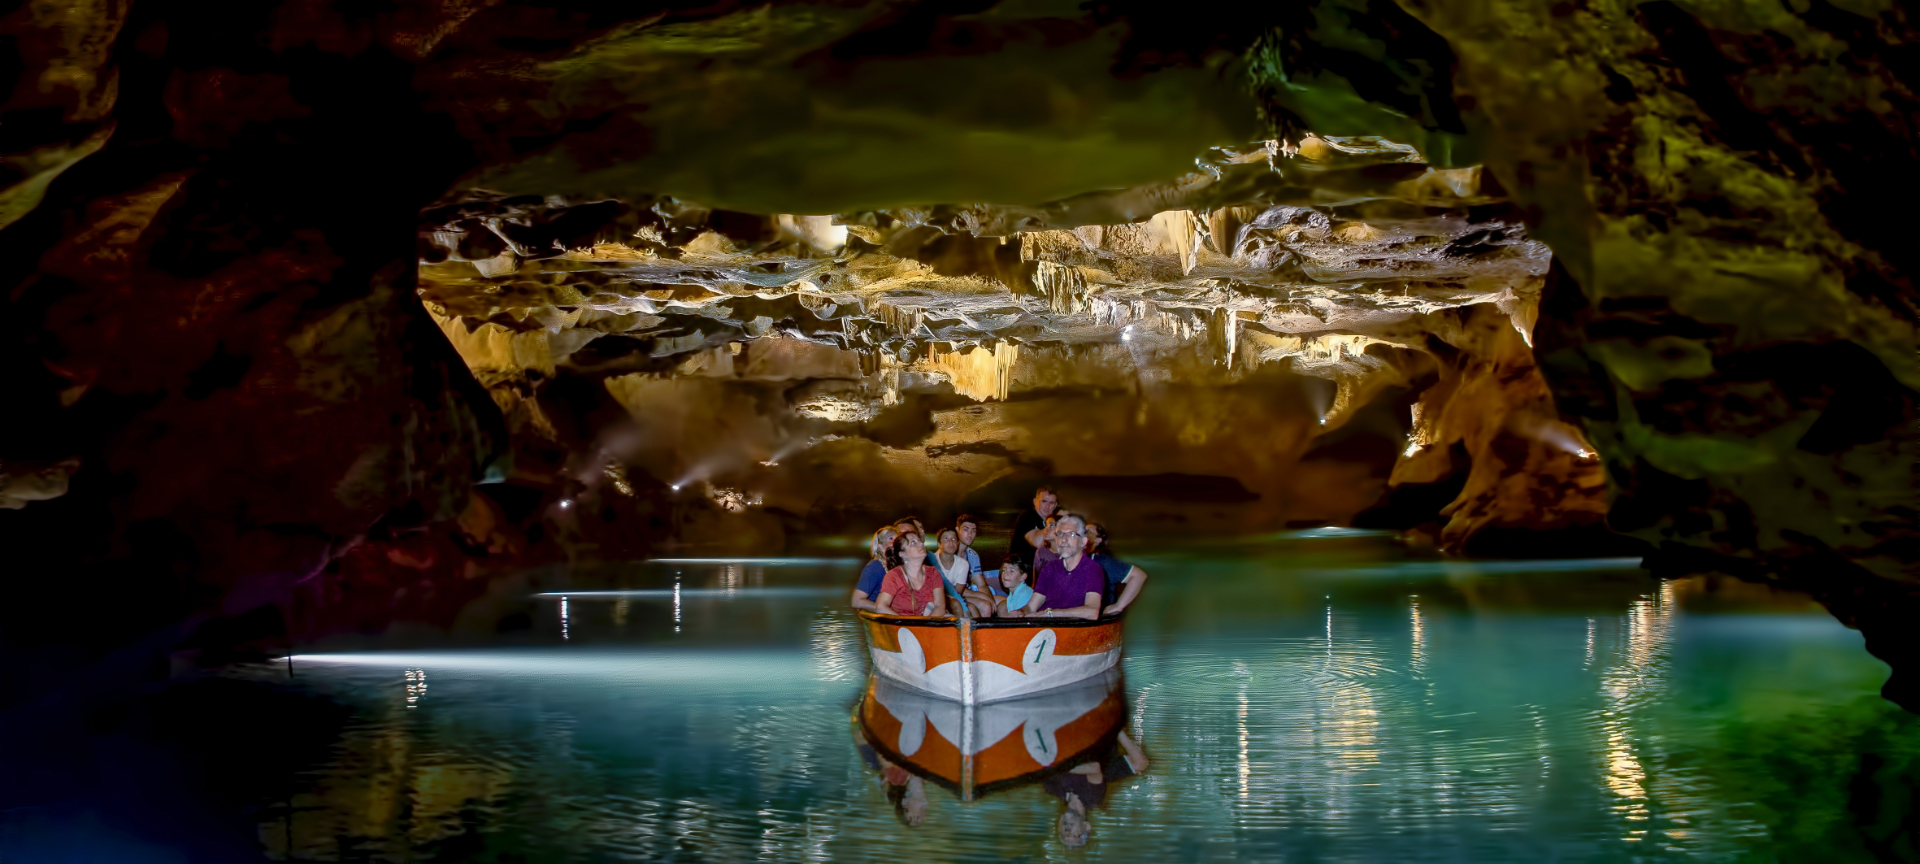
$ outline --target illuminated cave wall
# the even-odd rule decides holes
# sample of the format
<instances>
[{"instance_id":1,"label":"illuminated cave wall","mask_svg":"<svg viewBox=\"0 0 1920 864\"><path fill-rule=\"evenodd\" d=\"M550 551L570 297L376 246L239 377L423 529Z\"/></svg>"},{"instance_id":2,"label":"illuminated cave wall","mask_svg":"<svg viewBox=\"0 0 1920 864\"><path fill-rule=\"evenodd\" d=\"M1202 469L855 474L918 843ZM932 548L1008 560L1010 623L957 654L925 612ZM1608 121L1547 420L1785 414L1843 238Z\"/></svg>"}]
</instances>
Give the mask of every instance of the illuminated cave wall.
<instances>
[{"instance_id":1,"label":"illuminated cave wall","mask_svg":"<svg viewBox=\"0 0 1920 864\"><path fill-rule=\"evenodd\" d=\"M936 473L925 442L1004 434L960 421L971 406L1005 414L1011 439L1024 392L1098 385L1117 416L1148 405L1143 441L1182 434L1154 409L1304 374L1330 384L1290 383L1336 427L1351 409L1418 393L1388 479L1411 489L1443 474L1465 484L1428 508L1446 546L1498 529L1608 524L1659 545L1668 564L1901 592L1912 579L1917 366L1912 248L1895 213L1914 196L1910 24L1900 8L1749 2L1603 5L1351 0L1193 15L1181 8L994 6L959 14L921 6L662 7L648 14L525 3L402 5L381 13L323 3L166 5L23 5L0 20L23 70L6 95L8 184L0 192L6 297L0 529L166 609L208 605L195 584L256 585L256 600L355 556L424 561L399 547L433 533L449 561L506 546L456 518L528 532L606 468L593 441L624 416L615 388L737 391L715 350L800 339L842 352L741 423L784 445L803 404L847 412L894 391L935 425L816 445L875 454L899 483ZM1283 430L1247 483L1274 519L1326 517L1278 506L1296 440ZM1157 359L1130 384L1074 384L1149 346ZM626 475L643 527L672 522L643 477ZM1202 452L1228 459L1256 450L1247 434L1212 429ZM687 467L638 447L641 475ZM1164 464L1203 473L1168 447Z\"/></svg>"}]
</instances>

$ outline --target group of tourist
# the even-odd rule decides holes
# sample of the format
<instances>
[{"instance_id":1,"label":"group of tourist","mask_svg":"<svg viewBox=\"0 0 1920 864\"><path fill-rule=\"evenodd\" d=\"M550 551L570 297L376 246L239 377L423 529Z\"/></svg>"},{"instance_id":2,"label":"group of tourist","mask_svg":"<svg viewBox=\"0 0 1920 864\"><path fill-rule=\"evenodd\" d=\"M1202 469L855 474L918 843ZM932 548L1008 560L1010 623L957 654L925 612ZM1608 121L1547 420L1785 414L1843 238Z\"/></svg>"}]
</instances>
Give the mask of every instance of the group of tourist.
<instances>
[{"instance_id":1,"label":"group of tourist","mask_svg":"<svg viewBox=\"0 0 1920 864\"><path fill-rule=\"evenodd\" d=\"M1137 598L1148 574L1112 554L1107 529L1061 507L1053 489L1043 486L1035 492L1032 508L1023 512L1013 528L1008 554L998 570L985 571L973 544L979 533L979 521L965 514L929 540L925 528L917 518L906 517L873 533L870 557L852 594L851 605L858 609L902 616L1096 619L1121 613Z\"/></svg>"}]
</instances>

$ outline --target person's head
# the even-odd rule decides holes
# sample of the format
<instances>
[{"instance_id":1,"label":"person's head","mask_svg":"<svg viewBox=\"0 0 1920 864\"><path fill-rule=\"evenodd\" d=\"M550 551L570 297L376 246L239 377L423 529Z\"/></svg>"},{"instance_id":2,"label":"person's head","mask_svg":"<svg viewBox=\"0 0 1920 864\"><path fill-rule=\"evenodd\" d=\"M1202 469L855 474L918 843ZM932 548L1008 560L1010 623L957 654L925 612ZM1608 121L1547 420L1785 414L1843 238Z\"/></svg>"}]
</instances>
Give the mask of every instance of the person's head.
<instances>
[{"instance_id":1,"label":"person's head","mask_svg":"<svg viewBox=\"0 0 1920 864\"><path fill-rule=\"evenodd\" d=\"M875 531L870 543L870 552L873 560L886 560L887 552L899 534L898 530L890 525Z\"/></svg>"},{"instance_id":2,"label":"person's head","mask_svg":"<svg viewBox=\"0 0 1920 864\"><path fill-rule=\"evenodd\" d=\"M1072 558L1085 552L1086 543L1085 529L1086 525L1084 519L1074 515L1068 515L1061 518L1056 524L1053 539L1054 550L1064 558Z\"/></svg>"},{"instance_id":3,"label":"person's head","mask_svg":"<svg viewBox=\"0 0 1920 864\"><path fill-rule=\"evenodd\" d=\"M1104 552L1111 554L1108 549L1108 533L1105 526L1097 522L1088 522L1085 527L1086 537L1086 554L1093 554L1097 552Z\"/></svg>"},{"instance_id":4,"label":"person's head","mask_svg":"<svg viewBox=\"0 0 1920 864\"><path fill-rule=\"evenodd\" d=\"M938 538L938 547L940 552L950 555L956 554L961 546L957 530L953 528L946 528L941 531Z\"/></svg>"},{"instance_id":5,"label":"person's head","mask_svg":"<svg viewBox=\"0 0 1920 864\"><path fill-rule=\"evenodd\" d=\"M1085 812L1084 805L1076 794L1069 792L1066 799L1067 805L1058 822L1058 835L1062 843L1069 848L1080 848L1086 844L1090 836L1091 827Z\"/></svg>"},{"instance_id":6,"label":"person's head","mask_svg":"<svg viewBox=\"0 0 1920 864\"><path fill-rule=\"evenodd\" d=\"M912 531L902 531L889 548L888 563L889 567L901 567L906 561L920 561L925 559L925 548L921 535Z\"/></svg>"},{"instance_id":7,"label":"person's head","mask_svg":"<svg viewBox=\"0 0 1920 864\"><path fill-rule=\"evenodd\" d=\"M1025 567L1018 558L1009 558L1002 565L999 572L999 576L1003 589L1010 592L1016 587L1026 581L1027 575Z\"/></svg>"},{"instance_id":8,"label":"person's head","mask_svg":"<svg viewBox=\"0 0 1920 864\"><path fill-rule=\"evenodd\" d=\"M1033 503L1035 512L1043 518L1051 515L1058 506L1058 498L1051 486L1041 486L1035 492Z\"/></svg>"},{"instance_id":9,"label":"person's head","mask_svg":"<svg viewBox=\"0 0 1920 864\"><path fill-rule=\"evenodd\" d=\"M970 547L978 535L979 526L977 519L970 514L963 514L956 521L955 526L958 533L959 541L962 546Z\"/></svg>"}]
</instances>

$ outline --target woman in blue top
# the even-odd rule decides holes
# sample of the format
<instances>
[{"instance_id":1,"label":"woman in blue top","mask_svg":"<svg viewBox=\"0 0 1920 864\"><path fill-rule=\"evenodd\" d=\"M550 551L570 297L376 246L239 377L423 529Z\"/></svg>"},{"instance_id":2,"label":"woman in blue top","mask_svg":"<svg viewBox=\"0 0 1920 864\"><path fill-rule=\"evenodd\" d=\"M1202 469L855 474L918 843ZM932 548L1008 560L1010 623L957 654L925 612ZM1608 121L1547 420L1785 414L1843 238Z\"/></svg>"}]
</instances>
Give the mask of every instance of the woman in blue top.
<instances>
[{"instance_id":1,"label":"woman in blue top","mask_svg":"<svg viewBox=\"0 0 1920 864\"><path fill-rule=\"evenodd\" d=\"M875 531L870 546L871 559L864 567L851 597L851 607L884 614L886 610L879 609L876 601L881 585L888 568L886 562L886 550L891 547L898 534L894 527L888 526Z\"/></svg>"},{"instance_id":2,"label":"woman in blue top","mask_svg":"<svg viewBox=\"0 0 1920 864\"><path fill-rule=\"evenodd\" d=\"M1091 522L1086 525L1088 554L1102 567L1106 577L1106 587L1102 617L1115 615L1127 608L1138 596L1148 577L1147 572L1112 555L1108 541L1109 535L1103 524Z\"/></svg>"}]
</instances>

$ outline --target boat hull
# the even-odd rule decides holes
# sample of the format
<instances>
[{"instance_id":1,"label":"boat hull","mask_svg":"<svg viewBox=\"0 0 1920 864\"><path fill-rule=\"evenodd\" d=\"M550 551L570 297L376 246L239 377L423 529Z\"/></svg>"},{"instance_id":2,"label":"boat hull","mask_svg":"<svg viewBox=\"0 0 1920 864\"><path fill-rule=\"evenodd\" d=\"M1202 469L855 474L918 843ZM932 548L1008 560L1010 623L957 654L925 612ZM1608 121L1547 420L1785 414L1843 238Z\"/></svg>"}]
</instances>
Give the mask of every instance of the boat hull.
<instances>
[{"instance_id":1,"label":"boat hull","mask_svg":"<svg viewBox=\"0 0 1920 864\"><path fill-rule=\"evenodd\" d=\"M1097 677L1117 666L1121 657L1121 617L1089 621L1077 619L1048 619L1043 623L1021 619L955 619L881 615L862 611L860 615L867 634L875 675L921 692L970 705L1016 698L1059 688Z\"/></svg>"}]
</instances>

